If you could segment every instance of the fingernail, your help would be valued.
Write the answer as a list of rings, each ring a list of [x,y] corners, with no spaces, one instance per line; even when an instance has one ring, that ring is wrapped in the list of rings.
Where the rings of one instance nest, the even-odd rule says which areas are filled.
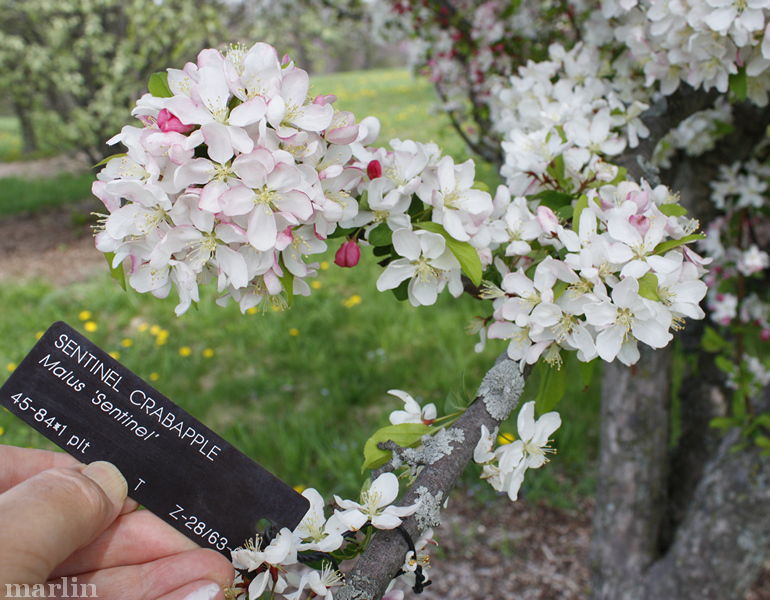
[[[127,496],[127,483],[125,479],[118,469],[113,464],[103,461],[98,461],[90,464],[81,472],[98,484],[112,502],[117,505],[122,505]]]
[[[217,596],[221,589],[219,585],[212,582],[185,596],[183,600],[211,600]]]

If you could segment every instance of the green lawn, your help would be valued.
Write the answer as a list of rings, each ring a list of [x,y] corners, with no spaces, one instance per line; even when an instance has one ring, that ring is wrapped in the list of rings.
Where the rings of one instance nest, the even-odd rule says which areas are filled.
[[[376,428],[386,425],[388,412],[401,406],[385,393],[392,388],[406,389],[424,402],[435,402],[441,412],[472,399],[481,377],[504,346],[491,343],[481,355],[473,352],[474,339],[463,330],[481,308],[470,296],[456,300],[445,295],[436,306],[416,309],[374,289],[378,269],[368,253],[355,269],[328,268],[320,273],[320,286],[310,298],[297,298],[292,309],[279,313],[241,315],[235,307],[222,308],[214,305],[211,295],[181,318],[173,316],[174,301],[123,292],[105,273],[87,282],[58,289],[42,282],[4,283],[0,289],[0,383],[35,342],[35,336],[56,320],[64,320],[85,332],[86,323],[94,323],[97,330],[86,334],[107,351],[118,352],[123,363],[290,484],[318,487],[324,493],[353,494],[363,480],[360,470],[362,444]],[[429,85],[401,71],[382,71],[314,77],[314,93],[337,93],[341,107],[378,116],[383,121],[383,138],[408,137],[424,141],[434,140],[459,158],[463,158],[462,145],[443,116],[432,114],[434,99]],[[563,503],[591,489],[590,457],[595,456],[597,395],[579,390],[561,404],[565,424],[557,434],[559,452],[549,467],[527,477],[525,491]],[[49,447],[43,439],[6,412],[0,411],[1,443]],[[488,487],[480,484],[475,470],[467,484],[482,497],[490,497]],[[484,177],[491,185],[495,179],[488,168]],[[325,260],[330,264],[335,246]]]

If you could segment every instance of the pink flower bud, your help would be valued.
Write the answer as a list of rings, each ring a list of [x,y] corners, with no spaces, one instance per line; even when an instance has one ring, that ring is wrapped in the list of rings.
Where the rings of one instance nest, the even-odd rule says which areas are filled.
[[[344,242],[336,253],[334,261],[337,266],[349,268],[356,266],[359,262],[361,253],[356,239]]]
[[[382,176],[382,166],[378,160],[373,160],[368,163],[367,168],[367,174],[369,179],[373,180],[378,178]]]
[[[165,108],[161,109],[157,117],[157,123],[162,132],[175,132],[184,134],[194,129],[194,125],[185,125],[174,115]]]
[[[558,219],[553,211],[549,208],[545,206],[537,206],[536,216],[537,220],[543,230],[547,233],[556,233],[558,226]]]
[[[762,341],[766,341],[770,340],[770,329],[763,329],[760,333],[760,338]]]

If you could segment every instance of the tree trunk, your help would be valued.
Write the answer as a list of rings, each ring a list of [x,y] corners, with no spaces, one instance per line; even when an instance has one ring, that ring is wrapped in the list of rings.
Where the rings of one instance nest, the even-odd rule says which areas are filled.
[[[756,446],[736,451],[735,445],[740,439],[739,431],[734,431],[721,442],[716,458],[709,462],[690,503],[687,517],[677,530],[674,541],[667,554],[653,565],[634,597],[640,599],[713,600],[741,600],[759,574],[770,551],[770,460],[761,454]]]
[[[19,101],[13,100],[13,108],[20,125],[22,141],[22,152],[25,154],[31,154],[38,151],[39,147],[29,108],[25,106]]]
[[[656,351],[645,348],[637,365],[629,368],[615,362],[605,366],[602,397],[599,472],[591,556],[593,596],[596,600],[630,600],[634,598],[638,580],[657,555],[657,541],[666,495],[666,461],[669,433],[670,348]]]

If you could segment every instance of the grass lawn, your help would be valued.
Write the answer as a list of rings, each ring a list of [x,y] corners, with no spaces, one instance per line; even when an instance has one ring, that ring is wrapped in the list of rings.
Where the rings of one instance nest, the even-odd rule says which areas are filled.
[[[5,283],[0,287],[0,383],[35,342],[36,336],[55,320],[65,320],[80,330],[97,328],[87,335],[107,351],[116,352],[124,364],[291,485],[317,486],[323,493],[353,494],[363,481],[360,469],[363,443],[376,429],[387,424],[387,414],[401,405],[385,393],[392,388],[406,389],[423,402],[435,402],[441,414],[472,399],[481,377],[504,346],[491,343],[481,355],[472,351],[476,339],[465,334],[465,325],[483,308],[471,298],[443,297],[436,306],[416,309],[374,289],[378,269],[368,253],[355,269],[323,268],[312,298],[297,298],[292,309],[278,313],[241,315],[235,306],[223,308],[214,305],[211,295],[181,318],[173,316],[174,299],[159,301],[149,296],[124,292],[105,274],[86,282],[57,289],[43,282]],[[382,119],[384,141],[396,136],[436,142],[460,159],[464,158],[462,145],[443,116],[432,114],[433,97],[429,84],[402,71],[376,71],[314,77],[314,93],[337,93],[341,107]],[[595,455],[597,393],[577,390],[560,405],[565,423],[555,438],[560,452],[550,467],[529,475],[525,485],[530,494],[563,503],[591,489],[590,458]],[[51,445],[8,413],[0,410],[0,443],[47,447]],[[470,488],[483,496],[491,493],[474,472],[468,479]],[[494,185],[494,174],[487,168],[484,179]],[[337,244],[326,257],[327,268]]]

